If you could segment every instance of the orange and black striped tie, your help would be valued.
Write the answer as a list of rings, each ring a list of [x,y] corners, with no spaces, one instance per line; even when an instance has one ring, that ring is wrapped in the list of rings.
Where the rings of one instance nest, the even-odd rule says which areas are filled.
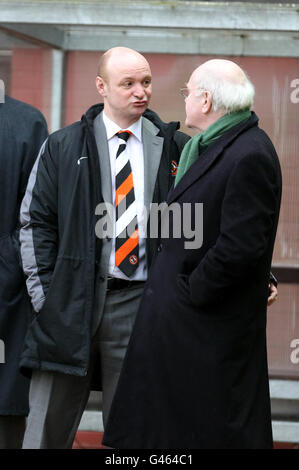
[[[127,152],[125,151],[128,138],[133,134],[129,131],[121,131],[117,133],[119,141],[119,146],[116,157],[116,198],[115,203],[116,207],[115,260],[116,266],[125,274],[129,277],[133,275],[139,263],[139,244],[138,231],[137,214],[132,171],[131,166]]]

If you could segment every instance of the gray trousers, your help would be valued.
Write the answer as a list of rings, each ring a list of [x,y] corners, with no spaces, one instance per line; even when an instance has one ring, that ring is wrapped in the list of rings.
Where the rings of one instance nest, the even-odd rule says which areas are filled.
[[[105,426],[116,387],[137,311],[139,306],[144,285],[142,284],[125,289],[109,292],[106,297],[101,321],[92,340],[90,368],[86,377],[79,377],[55,372],[33,371],[30,387],[29,397],[30,411],[27,422],[23,445],[23,449],[67,449],[71,448],[83,413],[89,397],[91,376],[93,372],[97,370],[101,373],[103,410],[103,421]],[[96,364],[93,358],[99,351],[101,359],[101,364]]]

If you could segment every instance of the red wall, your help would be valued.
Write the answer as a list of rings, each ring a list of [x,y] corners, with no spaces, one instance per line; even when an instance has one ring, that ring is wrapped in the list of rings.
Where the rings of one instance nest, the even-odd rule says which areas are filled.
[[[50,48],[17,48],[13,50],[11,65],[11,77],[10,92],[11,96],[34,106],[40,110],[44,115],[50,127],[51,105],[52,68],[52,53]]]

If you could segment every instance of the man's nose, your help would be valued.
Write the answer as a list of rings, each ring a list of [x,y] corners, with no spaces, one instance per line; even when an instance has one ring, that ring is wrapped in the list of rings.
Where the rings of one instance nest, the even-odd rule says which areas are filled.
[[[134,88],[134,95],[140,99],[144,97],[145,95],[145,90],[144,86],[140,83],[141,84],[136,84]]]

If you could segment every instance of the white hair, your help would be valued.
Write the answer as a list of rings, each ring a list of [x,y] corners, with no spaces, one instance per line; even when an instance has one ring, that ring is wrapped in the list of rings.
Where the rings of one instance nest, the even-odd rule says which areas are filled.
[[[196,94],[199,95],[204,91],[209,91],[212,96],[212,111],[224,111],[228,113],[239,111],[248,110],[252,107],[254,98],[255,90],[253,85],[244,72],[244,83],[234,83],[226,79],[216,76],[213,73],[205,72],[198,75],[197,90],[198,90]]]

